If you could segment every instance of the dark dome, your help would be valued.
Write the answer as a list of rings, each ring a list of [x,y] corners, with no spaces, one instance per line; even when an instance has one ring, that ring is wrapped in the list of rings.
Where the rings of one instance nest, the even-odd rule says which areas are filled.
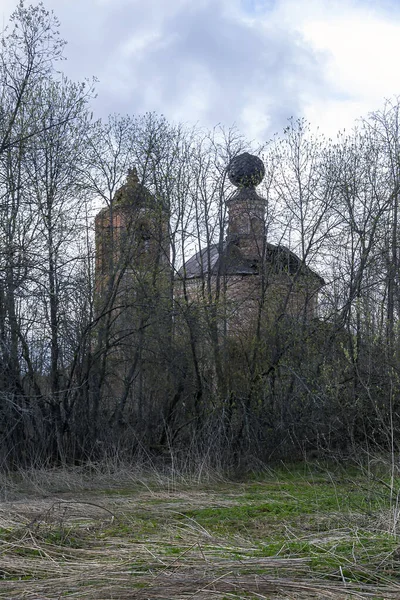
[[[260,184],[265,174],[265,168],[261,159],[246,152],[235,157],[231,160],[228,166],[228,176],[232,184],[239,187],[240,186],[252,188]]]

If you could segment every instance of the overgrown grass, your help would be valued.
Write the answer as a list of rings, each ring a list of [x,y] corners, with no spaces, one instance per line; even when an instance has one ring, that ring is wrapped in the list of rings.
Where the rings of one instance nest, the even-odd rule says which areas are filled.
[[[369,478],[360,470],[303,464],[281,467],[234,481],[207,475],[206,479],[159,472],[146,473],[121,465],[117,469],[93,468],[20,473],[3,477],[3,501],[0,508],[0,598],[87,598],[91,599],[164,598],[224,599],[255,598],[400,598],[400,539],[397,524],[396,497],[385,483],[384,472]]]

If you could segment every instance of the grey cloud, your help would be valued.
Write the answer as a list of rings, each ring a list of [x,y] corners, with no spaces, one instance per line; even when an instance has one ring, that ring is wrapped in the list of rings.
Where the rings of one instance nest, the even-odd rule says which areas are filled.
[[[301,115],[304,93],[322,94],[325,83],[323,75],[324,57],[314,52],[299,35],[284,29],[263,28],[237,19],[234,11],[228,8],[240,6],[259,11],[260,3],[254,0],[169,0],[114,0],[110,2],[91,0],[48,0],[45,5],[53,9],[60,19],[62,35],[69,41],[66,51],[69,60],[64,66],[68,76],[78,79],[93,75],[99,78],[98,97],[95,103],[96,112],[104,116],[110,112],[136,113],[154,110],[167,116],[197,122],[208,127],[220,122],[228,126],[234,122],[241,128],[246,128],[243,112],[255,103],[260,108],[263,104],[271,125],[258,134],[264,139],[285,125],[287,117]],[[140,39],[143,32],[158,32],[159,37],[148,45],[143,53],[125,51],[129,42]]]
[[[164,22],[165,31],[178,34],[167,48],[150,50],[144,58],[136,62],[133,55],[131,72],[146,89],[146,80],[158,79],[158,98],[154,98],[154,106],[142,106],[140,89],[135,101],[141,109],[159,109],[160,103],[167,116],[169,108],[184,106],[188,88],[197,69],[201,68],[208,73],[213,85],[213,96],[207,107],[197,117],[200,121],[214,124],[222,120],[229,124],[235,120],[240,127],[242,110],[254,97],[265,98],[265,105],[269,107],[269,117],[274,128],[281,127],[289,116],[301,114],[302,93],[307,89],[322,87],[324,83],[321,56],[314,53],[298,35],[282,30],[262,30],[237,21],[224,14],[221,3],[210,2],[199,8],[190,7]],[[267,136],[270,132],[262,132]]]

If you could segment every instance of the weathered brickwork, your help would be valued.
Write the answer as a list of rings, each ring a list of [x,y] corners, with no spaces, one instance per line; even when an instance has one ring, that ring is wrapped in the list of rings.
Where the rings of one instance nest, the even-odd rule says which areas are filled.
[[[318,295],[318,290],[321,284],[312,277],[304,278],[300,283],[285,276],[274,276],[264,280],[259,275],[231,275],[221,277],[217,285],[217,276],[212,276],[210,280],[213,300],[219,305],[218,313],[226,328],[231,334],[239,335],[244,332],[248,335],[256,326],[259,318],[264,326],[282,316],[288,316],[292,318],[309,320],[317,317]],[[185,282],[186,292],[190,303],[194,306],[206,308],[210,298],[205,292],[204,285],[200,278],[193,278]],[[177,296],[183,296],[183,281],[177,289]],[[219,301],[216,300],[216,292],[219,288]]]

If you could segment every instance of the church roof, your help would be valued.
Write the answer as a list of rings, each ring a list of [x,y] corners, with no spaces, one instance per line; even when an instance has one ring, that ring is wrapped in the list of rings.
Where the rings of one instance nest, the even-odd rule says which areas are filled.
[[[258,275],[260,270],[260,261],[244,257],[240,249],[234,241],[229,242],[225,241],[222,245],[222,253],[220,244],[212,244],[198,252],[183,264],[179,272],[179,276],[189,279],[200,278],[208,274],[217,275]],[[291,277],[301,272],[301,276],[313,276],[322,286],[325,282],[321,277],[302,262],[297,255],[284,246],[266,243],[266,264],[270,273],[280,274],[285,273]]]
[[[162,211],[164,214],[168,212],[164,203],[148,190],[139,180],[136,168],[128,169],[128,174],[125,183],[115,192],[113,200],[113,207],[115,211],[129,209],[137,210],[143,208],[153,210]],[[109,207],[104,207],[98,214],[99,217],[109,214]]]

